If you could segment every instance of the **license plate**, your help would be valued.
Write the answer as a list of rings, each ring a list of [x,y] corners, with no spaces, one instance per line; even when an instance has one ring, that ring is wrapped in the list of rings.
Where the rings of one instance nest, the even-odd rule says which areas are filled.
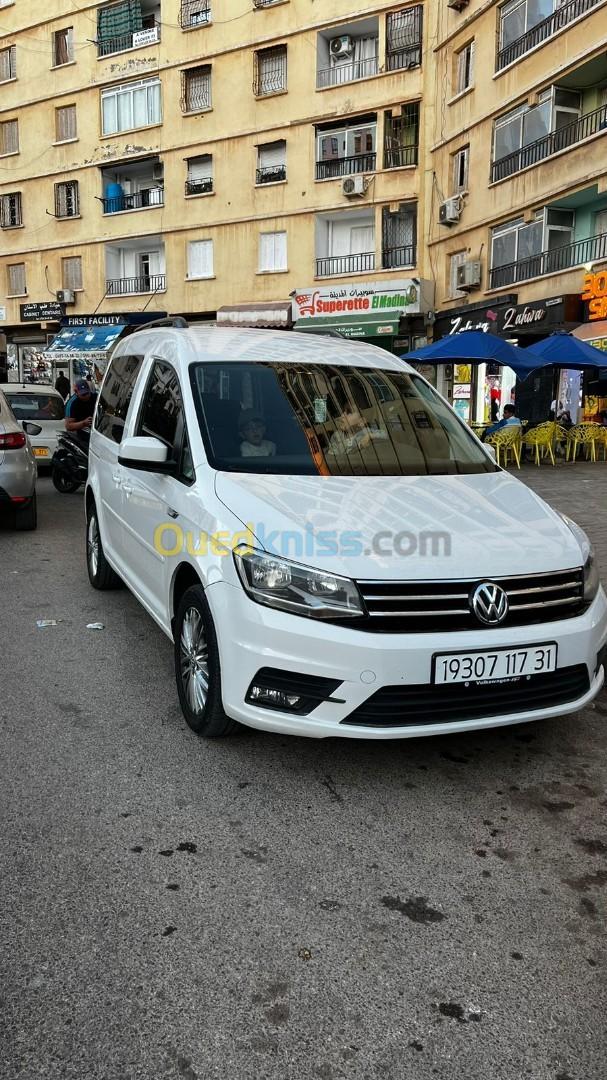
[[[49,452],[48,448],[40,448],[34,447],[33,452],[35,457],[49,457]]]
[[[506,681],[554,671],[557,663],[557,644],[553,642],[514,648],[500,648],[493,650],[435,655],[433,659],[433,680],[434,684],[459,683],[478,683]]]

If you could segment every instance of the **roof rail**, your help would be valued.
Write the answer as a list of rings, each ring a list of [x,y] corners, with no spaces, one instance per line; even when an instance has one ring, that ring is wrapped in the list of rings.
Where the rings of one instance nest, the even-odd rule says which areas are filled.
[[[188,328],[189,326],[188,322],[181,316],[167,316],[140,325],[138,329],[143,330],[154,327]]]

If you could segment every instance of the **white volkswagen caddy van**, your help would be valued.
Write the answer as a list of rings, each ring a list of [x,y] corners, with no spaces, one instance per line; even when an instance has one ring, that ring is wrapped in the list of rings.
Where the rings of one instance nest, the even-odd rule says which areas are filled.
[[[587,705],[602,687],[607,646],[607,606],[590,543],[583,531],[502,469],[435,390],[409,366],[376,347],[294,332],[190,328],[173,323],[139,331],[118,344],[102,383],[90,443],[90,472],[86,492],[87,559],[90,582],[99,590],[125,583],[174,644],[177,690],[187,723],[200,735],[224,736],[239,723],[266,730],[316,737],[398,738],[476,729],[563,715]]]

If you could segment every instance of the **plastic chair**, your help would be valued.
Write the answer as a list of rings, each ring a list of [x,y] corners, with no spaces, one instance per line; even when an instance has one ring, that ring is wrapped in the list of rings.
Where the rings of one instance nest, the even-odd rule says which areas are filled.
[[[535,451],[534,456],[535,464],[539,467],[542,458],[548,455],[554,467],[555,461],[553,444],[554,444],[556,424],[553,421],[538,425],[524,434],[522,441],[523,445]]]
[[[583,446],[586,453],[586,458],[594,462],[597,460],[596,449],[597,444],[605,446],[604,426],[594,423],[582,423],[571,428],[568,433],[567,456],[568,461],[571,453],[571,460],[575,462],[577,454],[578,446]]]
[[[485,442],[495,447],[497,464],[500,465],[500,454],[503,454],[503,465],[507,468],[509,455],[511,452],[519,470],[520,468],[521,430],[518,425],[513,425],[494,432],[486,437]]]

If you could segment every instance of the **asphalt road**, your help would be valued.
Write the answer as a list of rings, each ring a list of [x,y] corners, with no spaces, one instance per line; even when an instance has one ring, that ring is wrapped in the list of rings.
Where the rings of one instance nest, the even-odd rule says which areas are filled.
[[[603,1080],[607,1072],[607,951],[605,947],[607,695],[579,716],[532,726],[400,743],[309,741],[246,732],[225,742],[200,742],[181,719],[173,682],[171,645],[127,592],[95,594],[85,576],[81,495],[58,496],[45,478],[40,484],[40,528],[31,535],[0,529],[0,1075],[3,1080],[309,1080]],[[575,479],[589,523],[605,536],[607,468],[578,466]],[[575,503],[571,477],[544,469],[531,481],[553,486],[558,505]],[[58,619],[56,626],[38,630],[36,619]],[[105,630],[86,630],[86,623],[100,620]]]

